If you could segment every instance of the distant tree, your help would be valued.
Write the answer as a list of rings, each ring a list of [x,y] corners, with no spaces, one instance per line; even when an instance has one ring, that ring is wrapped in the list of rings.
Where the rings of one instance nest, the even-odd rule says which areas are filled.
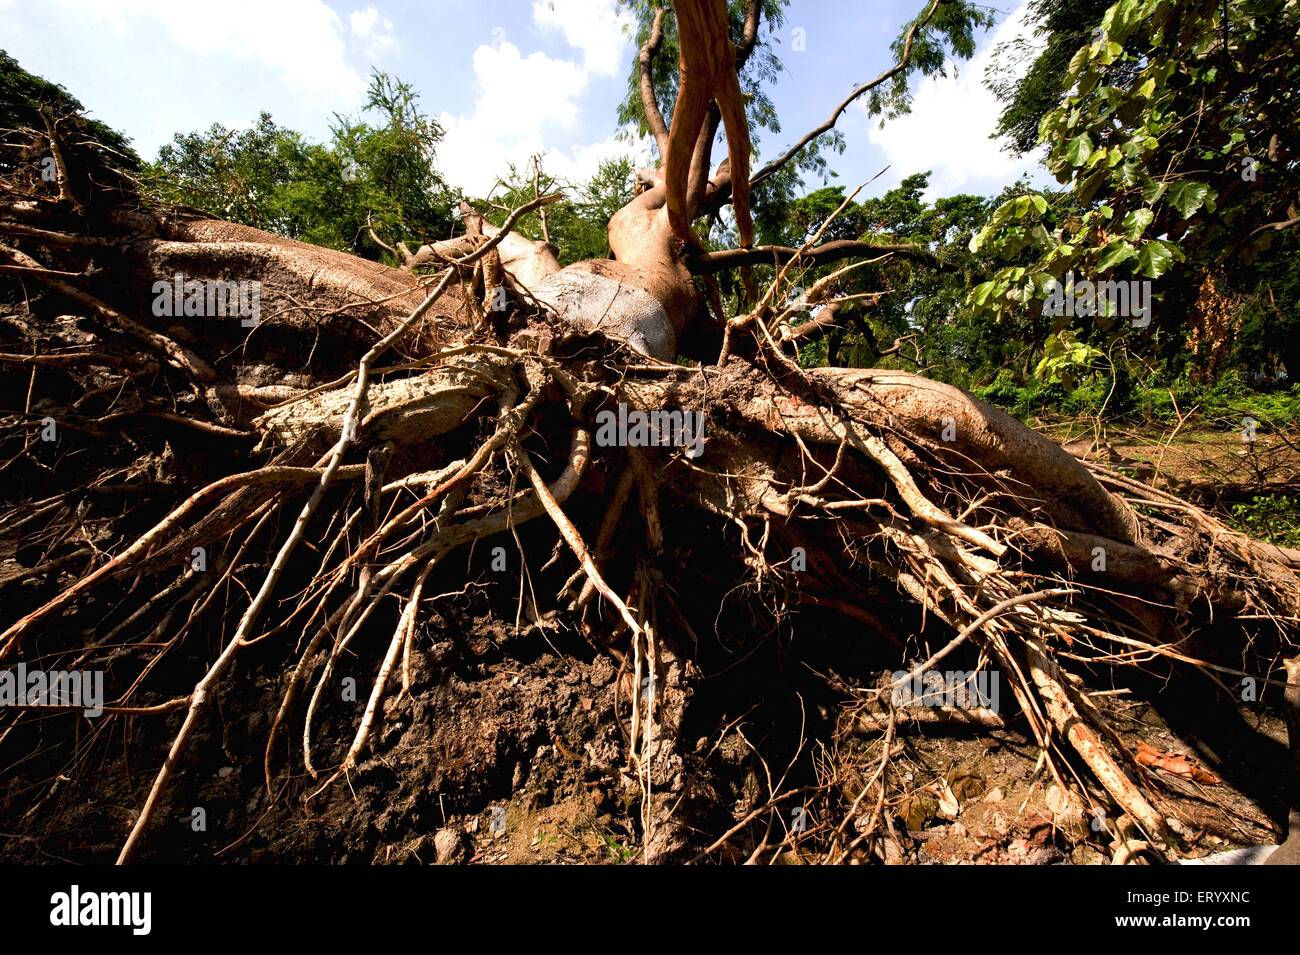
[[[1247,350],[1275,355],[1293,380],[1300,374],[1300,309],[1295,299],[1296,197],[1300,192],[1300,93],[1300,66],[1293,52],[1300,10],[1284,0],[1118,0],[1103,15],[1096,36],[1075,52],[1062,76],[1066,98],[1042,117],[1038,134],[1049,150],[1048,167],[1070,190],[1065,198],[1023,194],[998,206],[973,241],[973,248],[1005,256],[1005,266],[970,292],[969,304],[1002,320],[1033,309],[1071,276],[1092,281],[1153,281],[1157,300],[1150,327],[1138,333],[1117,315],[1091,310],[1058,319],[1059,330],[1097,343],[1123,338],[1129,346],[1162,359],[1172,374],[1213,352],[1215,367],[1239,330],[1255,336]]]
[[[744,97],[751,142],[760,158],[769,158],[759,146],[783,130],[769,93],[786,69],[776,49],[787,39],[792,47],[807,40],[785,24],[789,0],[727,0],[727,12],[735,49],[739,84]],[[978,33],[995,22],[992,10],[966,0],[950,0],[926,12],[927,29],[915,32],[907,57],[903,56],[905,29],[890,47],[903,66],[887,81],[871,89],[863,101],[869,116],[887,118],[909,111],[911,77],[941,75],[955,62],[973,56]],[[626,0],[635,18],[635,40],[641,53],[631,66],[625,95],[617,117],[640,135],[654,135],[657,123],[676,109],[679,77],[675,68],[680,44],[676,18],[665,15],[666,5],[658,0]],[[836,175],[830,164],[830,153],[843,153],[845,141],[833,123],[799,149],[789,162],[774,162],[754,175],[752,204],[755,229],[762,241],[778,242],[792,205],[810,178],[825,183]],[[736,237],[722,220],[712,220],[715,242],[731,243]],[[650,109],[642,80],[642,59],[647,63]],[[710,111],[708,129],[717,134],[718,121],[715,108]]]
[[[506,212],[540,196],[562,191],[569,201],[528,214],[517,223],[515,231],[531,239],[548,241],[555,247],[558,260],[563,266],[586,259],[603,258],[609,256],[608,225],[610,217],[634,197],[635,166],[629,157],[618,157],[601,161],[593,177],[585,183],[576,185],[562,181],[545,172],[536,158],[523,170],[513,163],[487,203]]]
[[[352,208],[373,216],[377,229],[406,241],[445,238],[451,227],[450,210],[456,198],[436,169],[436,148],[445,133],[441,126],[417,107],[418,95],[408,84],[385,73],[373,71],[364,112],[379,114],[377,125],[336,115],[332,147],[353,190],[348,193]]]
[[[336,114],[329,144],[310,144],[299,133],[276,125],[269,114],[263,112],[254,127],[233,131],[217,123],[204,132],[178,134],[160,152],[150,170],[153,193],[162,200],[192,206],[221,217],[293,238],[376,258],[382,251],[370,236],[370,228],[387,244],[403,239],[416,242],[444,237],[450,231],[453,195],[435,168],[436,146],[444,134],[440,126],[418,109],[416,93],[404,82],[377,70],[372,76],[364,112],[379,115],[377,124]]]
[[[924,195],[930,180],[929,172],[911,175],[880,196],[847,204],[822,232],[822,241],[869,240],[883,244],[911,244],[932,253],[932,259],[883,255],[880,264],[858,270],[842,282],[840,294],[882,292],[878,299],[858,302],[842,308],[824,338],[803,348],[803,363],[857,367],[878,366],[925,370],[932,377],[968,386],[984,382],[1008,364],[1024,366],[1041,347],[1049,330],[1040,324],[1028,324],[1013,338],[965,303],[972,278],[995,266],[994,257],[969,251],[969,242],[1001,199],[1028,191],[1024,184],[1014,184],[993,200],[974,195],[957,195],[928,201]],[[845,189],[835,186],[812,191],[790,204],[788,243],[805,243],[845,201]],[[833,264],[810,269],[799,280],[804,288],[838,268]]]
[[[1033,37],[1021,36],[995,47],[993,62],[986,74],[986,81],[1004,105],[996,131],[996,135],[1009,137],[1012,147],[1021,154],[1031,152],[1039,146],[1039,124],[1043,116],[1058,105],[1065,95],[1069,63],[1076,51],[1091,39],[1112,0],[1030,0],[1027,19],[1033,26]]]
[[[242,131],[214,123],[207,131],[174,135],[172,142],[162,147],[151,170],[155,194],[164,201],[194,207],[221,217],[297,239],[303,234],[303,224],[290,212],[287,201],[289,188],[309,176],[313,148],[296,132],[276,126],[269,113],[261,113],[256,124]]]
[[[137,170],[142,164],[126,138],[100,121],[84,117],[84,106],[63,87],[27,72],[5,50],[0,50],[0,130],[17,130],[23,128],[44,129],[46,119],[57,120],[67,119],[76,124],[79,132],[115,153],[115,161],[121,168]],[[0,165],[6,160],[0,155]]]

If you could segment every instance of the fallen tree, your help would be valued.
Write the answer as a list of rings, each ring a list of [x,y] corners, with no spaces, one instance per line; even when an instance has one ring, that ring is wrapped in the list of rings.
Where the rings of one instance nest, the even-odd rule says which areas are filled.
[[[799,368],[785,332],[800,313],[779,303],[807,265],[925,251],[853,241],[779,249],[751,248],[749,142],[737,74],[756,37],[760,5],[753,1],[740,42],[730,42],[723,3],[677,3],[681,55],[679,96],[669,124],[644,81],[644,107],[662,159],[609,225],[610,257],[560,268],[551,248],[511,232],[518,217],[555,199],[542,195],[495,226],[466,206],[464,236],[404,253],[397,269],[143,200],[133,180],[69,117],[11,137],[7,148],[56,158],[60,175],[50,182],[24,161],[10,164],[0,205],[0,275],[31,297],[7,317],[13,347],[0,361],[27,375],[4,465],[25,477],[3,520],[30,555],[8,580],[0,660],[73,670],[93,659],[110,661],[118,696],[105,707],[110,719],[163,718],[174,726],[167,754],[137,755],[157,768],[118,859],[136,859],[183,774],[188,749],[243,654],[280,644],[285,674],[262,739],[267,793],[299,762],[317,793],[355,769],[371,745],[388,697],[409,688],[416,629],[429,588],[457,552],[516,541],[523,525],[550,523],[559,560],[573,575],[555,598],[520,592],[520,614],[536,621],[559,611],[629,674],[626,761],[641,790],[644,853],[670,860],[703,848],[680,818],[681,725],[693,694],[692,637],[711,623],[674,605],[669,549],[688,513],[735,530],[751,602],[768,607],[824,606],[866,628],[869,639],[902,642],[883,622],[895,602],[917,606],[948,633],[943,648],[913,668],[920,673],[964,646],[1002,673],[1054,779],[1077,813],[1117,807],[1161,855],[1176,851],[1159,790],[1083,691],[1079,674],[1156,658],[1198,664],[1208,636],[1255,661],[1288,651],[1300,613],[1300,555],[1244,537],[1192,504],[1070,455],[1041,435],[962,390],[898,371]],[[630,412],[691,411],[704,420],[704,453],[697,458],[652,432],[605,447],[594,441],[596,415],[623,404]],[[356,653],[369,662],[365,709],[342,736],[327,709],[341,659]],[[744,312],[726,317],[700,277],[767,262],[777,277],[749,295]],[[153,702],[151,673],[173,649],[202,661],[201,676],[183,696]],[[675,364],[684,330],[701,320],[726,331],[721,353],[700,364]],[[704,252],[692,223],[731,204],[742,248]],[[208,312],[207,288],[257,282],[259,311]],[[157,470],[146,433],[203,441],[209,451]],[[904,39],[899,64],[855,95],[892,79],[943,0],[933,0]],[[4,713],[0,739],[23,740],[31,709]],[[837,272],[806,292],[806,302],[837,306]],[[884,607],[860,582],[886,580],[894,594]],[[841,827],[832,833],[828,858],[841,857],[851,841]],[[712,169],[712,144],[722,125],[729,157]],[[42,431],[67,449],[43,459]],[[658,46],[653,34],[639,60],[648,72]],[[158,295],[172,296],[178,314],[158,315]]]

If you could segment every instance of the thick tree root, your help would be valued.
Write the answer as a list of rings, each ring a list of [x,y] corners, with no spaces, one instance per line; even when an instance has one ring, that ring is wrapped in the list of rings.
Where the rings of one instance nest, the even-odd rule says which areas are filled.
[[[640,791],[643,849],[654,860],[690,855],[680,734],[696,687],[690,648],[708,617],[683,614],[670,585],[684,572],[664,554],[686,515],[705,515],[737,530],[747,600],[778,615],[799,604],[832,608],[892,641],[912,642],[885,623],[895,603],[911,603],[950,632],[929,666],[966,645],[1003,675],[1058,787],[1076,805],[1115,804],[1162,854],[1176,849],[1159,796],[1066,668],[1128,666],[1139,653],[1201,666],[1182,638],[1213,625],[1215,635],[1262,659],[1293,643],[1300,593],[1293,556],[1233,532],[1196,507],[1118,475],[1081,464],[1045,438],[958,389],[894,371],[825,369],[803,372],[765,351],[706,367],[648,364],[624,346],[521,303],[494,328],[482,321],[481,296],[460,291],[475,261],[498,255],[510,228],[473,236],[431,290],[417,276],[217,222],[124,212],[92,228],[67,208],[47,222],[11,213],[0,253],[33,266],[52,303],[77,308],[96,326],[89,344],[128,339],[126,366],[70,365],[44,407],[55,422],[149,368],[186,402],[165,411],[261,439],[225,460],[229,474],[211,473],[141,526],[125,510],[114,520],[108,544],[55,567],[70,511],[61,498],[88,493],[76,484],[10,508],[49,557],[38,564],[63,582],[59,594],[23,596],[0,632],[0,662],[80,663],[96,652],[79,634],[110,618],[132,652],[151,650],[114,705],[137,715],[130,698],[151,691],[155,664],[199,624],[220,635],[218,653],[191,645],[203,672],[183,701],[186,712],[119,859],[138,853],[213,699],[249,648],[280,645],[285,677],[263,758],[267,792],[279,792],[284,749],[323,787],[357,768],[374,740],[399,667],[408,675],[429,582],[458,550],[509,544],[523,556],[519,617],[536,626],[550,613],[566,614],[628,674],[626,771]],[[197,279],[260,275],[267,330],[222,321],[205,337],[165,319],[118,321],[147,312],[129,291],[178,271]],[[701,457],[663,441],[645,448],[602,445],[595,415],[624,406],[624,413],[694,412],[705,422]],[[882,761],[849,802],[852,817],[877,794],[864,831],[851,839],[843,823],[820,830],[833,860],[894,825],[882,802],[896,720],[888,715]],[[544,516],[555,529],[558,560],[572,576],[554,600],[523,591],[533,578],[518,529]],[[751,858],[773,858],[806,833],[773,829],[791,789],[771,777],[766,801],[743,826],[767,825]],[[339,665],[355,655],[367,661],[369,685],[358,719],[329,707]],[[239,543],[209,589],[173,585],[177,559],[199,546],[224,553]],[[298,384],[255,372],[286,358],[268,343],[276,335],[297,344]],[[594,520],[577,516],[603,474],[621,475]],[[66,343],[51,338],[3,351],[57,359]],[[278,405],[234,413],[228,396],[272,397]],[[336,350],[315,364],[302,354],[326,334]],[[883,607],[866,596],[867,578],[895,591]],[[112,259],[111,278],[89,271],[91,251]],[[282,746],[289,726],[301,719],[301,753]],[[229,635],[219,619],[219,604],[239,615]],[[266,563],[240,555],[262,537]],[[0,743],[26,714],[5,714]],[[129,461],[113,488],[135,488]],[[627,215],[660,214],[654,198]],[[594,274],[643,266],[589,264]],[[644,556],[628,564],[627,533]],[[133,622],[163,611],[153,629]],[[30,459],[30,440],[9,461]]]

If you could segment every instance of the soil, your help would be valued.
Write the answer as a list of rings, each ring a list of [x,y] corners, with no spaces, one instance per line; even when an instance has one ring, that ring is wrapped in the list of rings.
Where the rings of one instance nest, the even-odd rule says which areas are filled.
[[[264,782],[261,754],[295,648],[269,640],[242,655],[172,785],[139,857],[145,863],[632,863],[646,860],[642,781],[628,764],[631,677],[597,637],[610,612],[584,619],[539,596],[559,592],[566,560],[520,575],[515,551],[504,574],[492,572],[490,552],[480,548],[429,579],[433,611],[418,627],[409,694],[390,692],[368,754],[345,779],[310,778],[303,769],[300,712],[274,757],[273,796]],[[682,619],[662,628],[666,647],[688,663],[667,690],[686,700],[666,771],[653,781],[658,807],[670,809],[677,832],[653,861],[744,862],[764,839],[782,864],[816,861],[841,820],[850,834],[874,814],[877,790],[844,818],[882,756],[881,736],[847,731],[864,689],[904,663],[897,648],[827,610],[806,606],[773,612],[761,601],[743,600],[747,569],[733,555],[744,552],[733,528],[669,514],[671,590]],[[849,861],[902,863],[1099,864],[1111,862],[1122,822],[1070,808],[1038,761],[1038,747],[1013,709],[1002,729],[907,728],[896,737],[882,807],[890,834],[851,851]],[[1186,755],[1219,780],[1210,784],[1151,769],[1146,784],[1168,798],[1186,857],[1277,840],[1286,812],[1286,732],[1274,687],[1247,701],[1227,695],[1198,674],[1167,682],[1165,669],[1125,671],[1126,685],[1108,671],[1090,688],[1132,752],[1143,742],[1161,752]],[[108,863],[116,856],[181,718],[176,713],[92,721],[62,714],[30,718],[0,742],[0,861]],[[314,732],[316,763],[335,766],[347,747],[392,623],[379,621],[373,639],[345,659]],[[192,634],[186,652],[162,659],[147,704],[186,692],[224,635]],[[909,659],[922,659],[945,637],[881,590],[881,604]],[[1186,481],[1196,460],[1231,461],[1226,437],[1208,455],[1195,435],[1165,454],[1166,466]],[[591,520],[610,477],[596,473],[574,500],[576,521]],[[555,542],[540,522],[519,529],[523,553],[545,554]],[[92,506],[83,515],[89,547],[109,545]],[[19,561],[20,540],[7,535],[0,568]],[[629,578],[634,549],[616,559],[610,574]],[[184,467],[182,458],[157,462],[160,481]],[[805,793],[765,809],[774,792]],[[715,617],[716,595],[735,592]]]

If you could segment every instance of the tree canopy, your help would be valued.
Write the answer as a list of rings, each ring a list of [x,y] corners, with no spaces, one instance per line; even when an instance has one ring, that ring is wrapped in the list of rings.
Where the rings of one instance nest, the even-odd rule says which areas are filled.
[[[392,240],[436,240],[450,233],[454,195],[436,169],[436,147],[443,134],[441,127],[418,108],[418,95],[406,82],[379,71],[373,71],[362,117],[335,116],[329,143],[310,143],[295,131],[278,126],[266,112],[251,129],[232,130],[216,123],[206,131],[176,135],[149,168],[154,192],[162,200],[195,207],[215,215],[293,238],[376,258],[381,250],[368,236],[369,227]]]
[[[1173,2],[1169,0],[1121,0],[1105,10],[1094,38],[1075,51],[1063,75],[1065,100],[1042,115],[1038,137],[1048,148],[1048,167],[1068,189],[1063,195],[1027,194],[997,206],[971,245],[1007,257],[1030,255],[1025,263],[1005,266],[970,292],[969,304],[1000,320],[1036,307],[1058,282],[1115,280],[1156,282],[1152,326],[1135,329],[1103,309],[1088,309],[1057,326],[1069,338],[1125,337],[1133,347],[1175,361],[1199,330],[1201,346],[1223,349],[1196,324],[1197,310],[1230,308],[1247,321],[1229,321],[1247,336],[1242,346],[1257,357],[1272,349],[1293,381],[1300,367],[1295,341],[1294,262],[1300,114],[1296,107],[1298,67],[1293,53],[1300,10],[1287,2]],[[1269,331],[1258,317],[1264,310],[1276,317]],[[1227,301],[1208,301],[1218,291],[1227,292]]]

